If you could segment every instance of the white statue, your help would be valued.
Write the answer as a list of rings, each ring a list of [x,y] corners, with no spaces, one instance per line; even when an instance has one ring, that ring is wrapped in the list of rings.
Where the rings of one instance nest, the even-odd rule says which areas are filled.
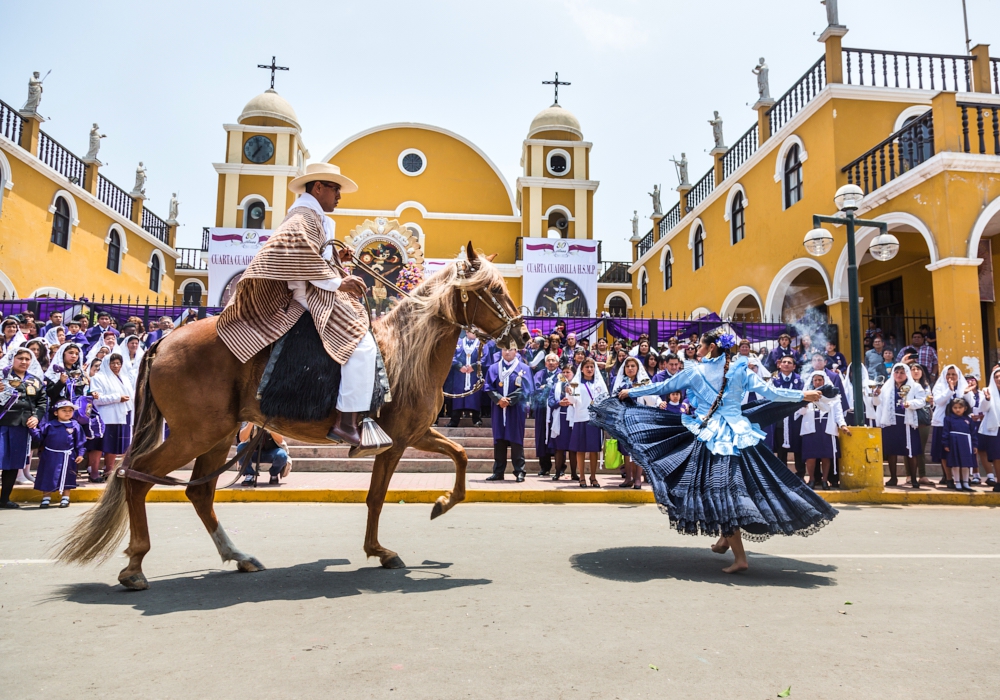
[[[145,168],[143,162],[140,162],[137,168],[136,173],[135,185],[131,194],[135,196],[141,195],[145,196],[145,186],[147,177]]]
[[[179,202],[177,198],[177,192],[173,193],[169,202],[169,212],[168,221],[173,223],[177,221]]]
[[[675,165],[679,181],[678,187],[690,187],[690,183],[688,177],[688,162],[686,158],[686,154],[682,153],[681,160],[671,159],[671,160]]]
[[[821,4],[825,4],[828,23],[828,26],[840,26],[839,19],[838,4],[838,0],[821,0]]]
[[[654,184],[653,192],[649,193],[653,201],[653,215],[655,216],[662,215],[661,192],[660,185]]]
[[[723,133],[723,121],[720,117],[718,111],[714,111],[714,120],[708,120],[708,122],[713,128],[714,148],[719,149],[725,149]]]
[[[101,144],[101,140],[107,136],[99,133],[99,127],[97,123],[94,123],[89,135],[89,149],[84,159],[90,161],[96,161]]]
[[[759,100],[770,100],[771,98],[769,91],[769,78],[768,76],[769,70],[764,57],[760,57],[758,65],[751,70],[757,77],[757,81],[759,96]]]
[[[632,227],[633,233],[633,238],[638,240],[639,236],[639,230],[638,228],[639,218],[637,214],[637,210],[634,210],[634,214],[631,220]]]
[[[28,88],[28,98],[21,111],[27,113],[37,113],[43,90],[43,84],[44,78],[40,78],[40,72],[35,71],[29,79]]]

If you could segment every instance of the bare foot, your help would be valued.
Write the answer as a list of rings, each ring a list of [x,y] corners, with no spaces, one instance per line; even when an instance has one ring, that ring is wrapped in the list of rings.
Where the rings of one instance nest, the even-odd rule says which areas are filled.
[[[711,551],[717,554],[725,554],[729,549],[729,545],[724,538],[718,542],[710,546]]]
[[[731,574],[738,573],[746,570],[749,568],[747,560],[736,560],[731,566],[727,567],[722,570],[724,573]]]

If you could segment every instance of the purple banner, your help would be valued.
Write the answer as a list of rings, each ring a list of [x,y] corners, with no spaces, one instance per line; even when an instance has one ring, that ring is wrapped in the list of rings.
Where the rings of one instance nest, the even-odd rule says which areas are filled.
[[[641,334],[648,334],[650,327],[650,319],[609,318],[605,320],[605,329],[608,334],[615,338],[623,338],[631,340],[638,339]]]
[[[537,330],[545,335],[549,335],[555,327],[558,322],[562,321],[565,325],[567,334],[571,332],[581,336],[588,336],[601,324],[604,319],[596,318],[570,318],[562,319],[554,317],[546,317],[530,316],[525,318],[525,322],[531,334],[535,335]]]

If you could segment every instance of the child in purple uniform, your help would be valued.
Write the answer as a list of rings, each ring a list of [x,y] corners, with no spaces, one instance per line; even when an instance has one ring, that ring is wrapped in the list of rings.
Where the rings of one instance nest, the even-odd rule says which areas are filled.
[[[947,457],[947,464],[951,471],[953,484],[951,489],[974,492],[969,481],[970,470],[975,464],[978,444],[977,442],[978,434],[972,421],[970,407],[964,398],[956,398],[949,403],[942,428],[942,438],[943,450]]]
[[[73,419],[76,408],[74,404],[66,399],[55,404],[55,420],[32,429],[32,437],[39,442],[39,460],[33,489],[44,493],[40,506],[44,509],[49,507],[52,493],[58,492],[61,496],[60,508],[68,507],[70,502],[69,491],[76,488],[76,465],[82,463],[85,450],[85,435],[79,423]]]

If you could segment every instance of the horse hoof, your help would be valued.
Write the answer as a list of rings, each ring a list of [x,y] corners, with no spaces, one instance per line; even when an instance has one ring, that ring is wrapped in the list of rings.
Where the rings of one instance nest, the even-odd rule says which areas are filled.
[[[394,555],[387,559],[382,561],[381,566],[387,569],[401,569],[407,567],[398,555]]]
[[[433,520],[438,517],[444,514],[445,511],[441,501],[436,501],[433,507],[431,512],[430,519]]]
[[[259,560],[254,557],[249,558],[238,562],[238,571],[246,573],[262,571],[266,568]]]
[[[120,584],[124,586],[127,589],[136,591],[145,590],[149,588],[148,582],[145,576],[141,573],[137,573],[119,579]]]

